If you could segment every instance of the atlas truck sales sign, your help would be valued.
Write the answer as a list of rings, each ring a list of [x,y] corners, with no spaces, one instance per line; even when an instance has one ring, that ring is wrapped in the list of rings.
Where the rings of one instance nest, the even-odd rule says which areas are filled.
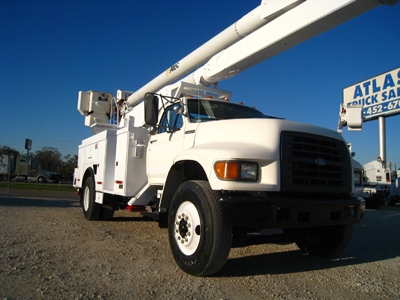
[[[343,90],[343,100],[344,108],[353,105],[363,105],[363,117],[364,121],[375,119],[381,116],[387,116],[400,114],[400,68],[391,71],[349,87]]]

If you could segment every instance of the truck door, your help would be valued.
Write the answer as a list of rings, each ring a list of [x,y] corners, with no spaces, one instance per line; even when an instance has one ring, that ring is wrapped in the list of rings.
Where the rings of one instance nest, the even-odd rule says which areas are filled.
[[[183,119],[182,115],[175,113],[173,109],[174,104],[168,107],[167,107],[162,117],[157,134],[151,136],[148,149],[147,172],[149,179],[149,183],[154,184],[164,184],[169,171],[177,154],[183,150],[184,132]]]
[[[19,176],[29,176],[30,160],[30,158],[28,157],[23,156],[19,156],[17,157],[16,168],[16,175]]]

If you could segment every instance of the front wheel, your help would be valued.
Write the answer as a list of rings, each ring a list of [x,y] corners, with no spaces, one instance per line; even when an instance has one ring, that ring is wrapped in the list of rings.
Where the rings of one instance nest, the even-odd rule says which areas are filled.
[[[303,252],[318,256],[325,257],[329,257],[337,255],[345,249],[351,239],[353,228],[353,224],[349,224],[345,225],[341,225],[318,227],[310,228],[307,233],[305,237],[295,243]]]
[[[37,180],[39,183],[46,183],[46,179],[42,176],[39,176]]]
[[[224,266],[230,251],[232,240],[232,227],[223,221],[221,208],[219,202],[218,192],[212,190],[208,182],[204,181],[188,181],[181,185],[173,197],[168,219],[169,240],[172,253],[176,262],[181,269],[187,273],[196,276],[205,276],[213,274],[217,272]]]

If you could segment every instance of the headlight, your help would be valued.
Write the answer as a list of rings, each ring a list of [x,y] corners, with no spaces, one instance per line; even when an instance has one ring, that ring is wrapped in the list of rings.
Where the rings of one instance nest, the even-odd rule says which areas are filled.
[[[224,161],[222,162],[217,162],[215,165],[215,170],[219,178],[223,180],[230,180],[249,181],[253,181],[253,182],[258,180],[258,164],[253,162]]]

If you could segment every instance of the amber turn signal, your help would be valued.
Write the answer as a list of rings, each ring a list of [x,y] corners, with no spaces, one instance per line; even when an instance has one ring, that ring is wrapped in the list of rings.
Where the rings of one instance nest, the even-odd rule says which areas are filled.
[[[237,162],[220,162],[215,165],[215,167],[216,171],[219,177],[223,179],[238,179],[239,177],[239,163]]]

